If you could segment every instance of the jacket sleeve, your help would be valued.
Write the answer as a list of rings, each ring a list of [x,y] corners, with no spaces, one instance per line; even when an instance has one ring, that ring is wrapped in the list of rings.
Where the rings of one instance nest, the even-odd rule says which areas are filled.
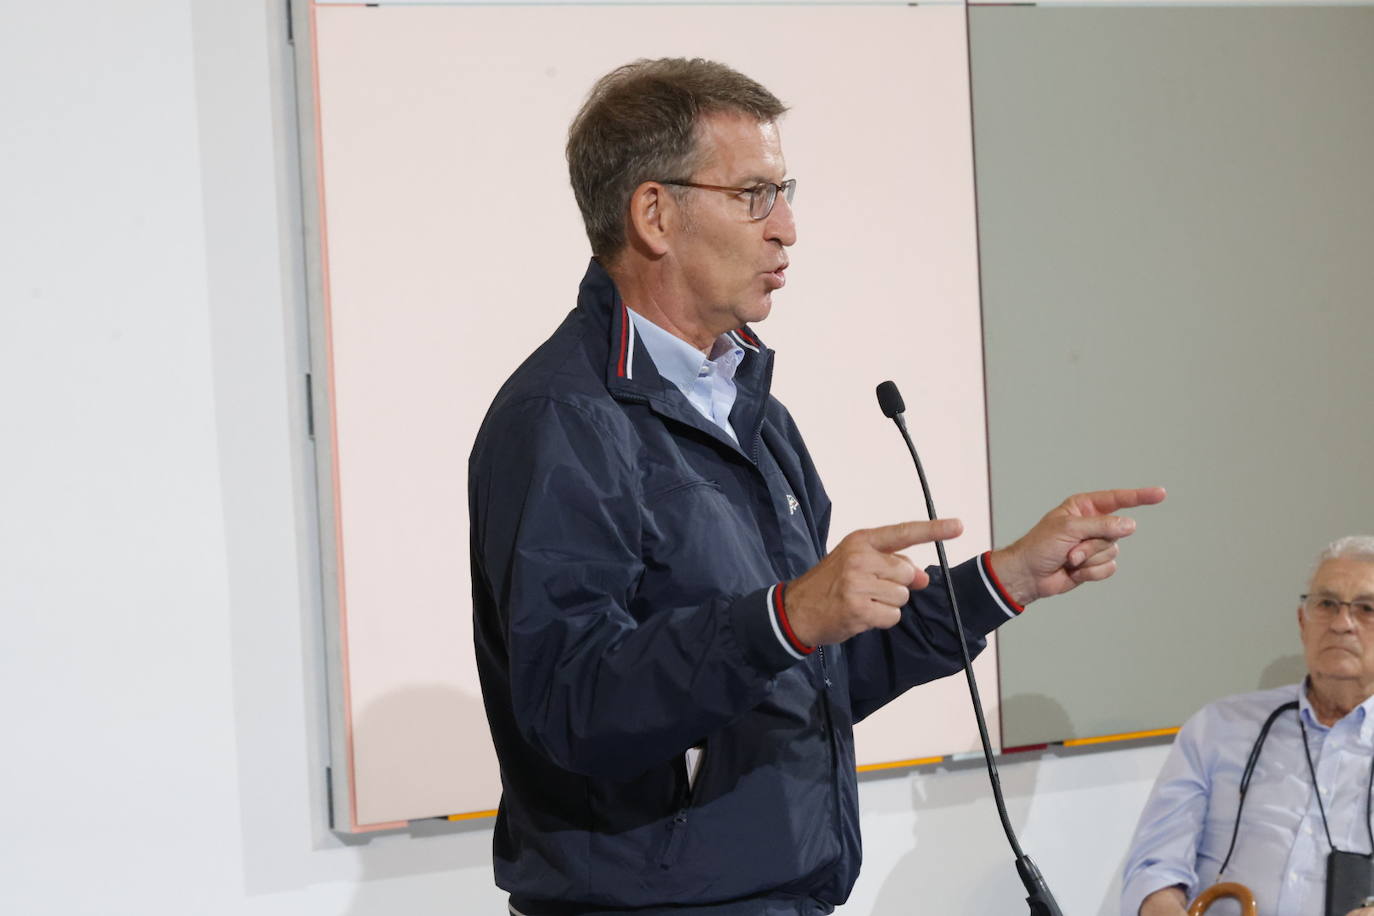
[[[856,723],[912,687],[959,671],[964,663],[939,567],[926,569],[932,580],[924,590],[914,591],[897,627],[886,630],[869,630],[845,642],[852,715]],[[986,634],[1020,613],[1021,607],[1001,588],[984,555],[950,569],[972,658],[986,646]],[[786,413],[786,432],[800,460],[816,532],[818,553],[824,554],[830,533],[831,503],[794,420]]]
[[[1148,895],[1163,888],[1181,884],[1190,898],[1199,890],[1196,868],[1198,847],[1211,794],[1211,777],[1202,755],[1200,736],[1205,730],[1206,708],[1188,721],[1180,730],[1141,814],[1124,867],[1121,912],[1124,916],[1137,916],[1142,902]]]
[[[625,451],[633,446],[582,408],[546,397],[504,406],[490,417],[472,457],[470,488],[474,575],[491,597],[484,628],[503,637],[512,712],[522,737],[561,768],[587,775],[628,779],[681,753],[762,700],[770,689],[774,675],[796,662],[772,631],[768,589],[711,600],[707,605],[630,610],[637,583],[645,571],[641,548],[640,481]]]
[[[956,673],[963,668],[963,658],[940,567],[931,567],[926,570],[931,580],[926,588],[914,591],[895,628],[869,630],[850,639],[846,644],[851,705],[856,723],[914,686]],[[1003,592],[991,570],[986,553],[951,568],[951,576],[971,658],[976,658],[986,645],[986,634],[1014,617],[1021,609]]]

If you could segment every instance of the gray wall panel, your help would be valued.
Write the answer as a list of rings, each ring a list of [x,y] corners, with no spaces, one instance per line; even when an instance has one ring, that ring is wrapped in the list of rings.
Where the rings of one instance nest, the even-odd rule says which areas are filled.
[[[1354,531],[1374,532],[1374,429],[1370,424],[1374,345],[1374,9],[1065,9],[995,8],[972,11],[972,60],[987,365],[994,530],[1000,544],[1026,528],[1048,504],[1076,489],[1160,483],[1171,489],[1166,505],[1139,513],[1141,532],[1127,543],[1122,571],[1113,582],[1047,603],[1001,632],[1004,740],[1008,746],[1177,725],[1204,702],[1227,693],[1286,682],[1302,672],[1294,611],[1312,556],[1328,539]]]

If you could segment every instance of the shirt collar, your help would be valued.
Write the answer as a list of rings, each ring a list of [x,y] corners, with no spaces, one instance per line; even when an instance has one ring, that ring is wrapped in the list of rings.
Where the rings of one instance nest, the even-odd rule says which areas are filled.
[[[1346,718],[1353,717],[1356,728],[1363,741],[1368,742],[1374,729],[1374,696],[1371,696],[1353,710]],[[1324,731],[1330,729],[1319,721],[1311,705],[1308,694],[1308,678],[1304,679],[1298,686],[1299,713],[1308,725]]]
[[[729,335],[722,335],[715,341],[709,358],[692,345],[627,307],[637,335],[650,356],[660,375],[685,393],[695,385],[703,370],[714,366],[716,372],[728,379],[732,378],[745,352]]]
[[[1308,680],[1304,678],[1298,685],[1298,714],[1303,720],[1308,725],[1324,731],[1328,728],[1319,721],[1315,714],[1310,701]]]

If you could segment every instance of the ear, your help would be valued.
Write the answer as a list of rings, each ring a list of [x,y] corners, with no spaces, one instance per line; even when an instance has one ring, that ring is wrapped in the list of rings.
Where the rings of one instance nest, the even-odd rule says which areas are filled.
[[[663,256],[668,250],[668,228],[675,218],[678,203],[663,186],[655,182],[644,182],[637,187],[631,196],[627,220],[628,242],[635,247],[655,257]]]

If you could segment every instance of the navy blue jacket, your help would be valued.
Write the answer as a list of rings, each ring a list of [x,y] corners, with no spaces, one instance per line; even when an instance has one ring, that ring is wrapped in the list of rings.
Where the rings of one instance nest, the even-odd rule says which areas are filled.
[[[730,418],[739,446],[695,409],[653,366],[607,273],[593,260],[583,281],[577,307],[500,389],[483,423],[470,458],[469,481],[475,644],[484,700],[502,773],[503,795],[493,838],[496,881],[527,916],[714,904],[712,913],[826,912],[846,899],[858,874],[860,843],[852,725],[910,687],[960,670],[960,655],[937,568],[892,630],[874,631],[807,654],[786,629],[784,583],[817,564],[825,549],[831,507],[793,419],[769,391],[774,356],[747,327],[731,333],[747,351],[735,377],[739,394]],[[1010,616],[980,558],[952,570],[972,650],[982,649],[985,634]],[[696,781],[689,786],[683,752],[704,746]]]

